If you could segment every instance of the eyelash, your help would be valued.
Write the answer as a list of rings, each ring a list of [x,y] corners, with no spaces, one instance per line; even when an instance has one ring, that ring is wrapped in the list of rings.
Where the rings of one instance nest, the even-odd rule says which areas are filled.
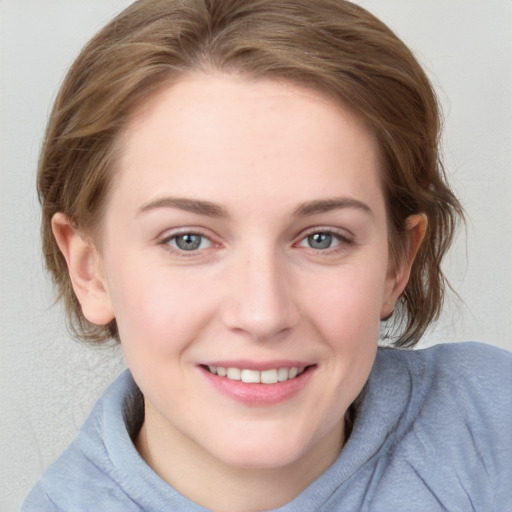
[[[202,252],[202,250],[207,249],[214,245],[213,240],[209,237],[202,233],[191,230],[192,231],[183,231],[171,234],[172,235],[167,236],[160,241],[160,244],[165,247],[165,249],[172,253],[182,256],[196,256]],[[180,248],[175,240],[188,236],[194,237],[200,237],[200,246],[189,250]],[[211,244],[207,247],[200,247],[205,241]],[[172,244],[173,240],[176,245]]]
[[[347,246],[352,245],[356,242],[348,236],[330,228],[316,228],[310,230],[301,236],[298,242],[293,244],[294,247],[304,247],[313,251],[318,254],[326,255],[343,250]],[[188,257],[195,256],[202,253],[206,249],[208,249],[215,245],[215,242],[208,236],[203,233],[191,230],[184,230],[167,236],[160,241],[160,244],[166,248],[169,252],[182,256]],[[334,246],[323,248],[317,248],[307,245],[308,239],[316,235],[321,235],[331,237],[337,242]],[[196,237],[200,237],[199,246],[189,250],[180,248],[176,240],[185,236]],[[209,243],[208,247],[200,247],[205,242]]]
[[[305,233],[298,242],[294,245],[303,247],[315,251],[315,253],[323,255],[328,255],[332,253],[341,251],[348,246],[356,244],[354,240],[345,234],[343,234],[338,231],[331,228],[314,228]],[[337,242],[334,246],[325,248],[315,248],[308,245],[302,245],[303,243],[307,243],[309,238],[316,235],[322,235],[331,237],[337,241]]]

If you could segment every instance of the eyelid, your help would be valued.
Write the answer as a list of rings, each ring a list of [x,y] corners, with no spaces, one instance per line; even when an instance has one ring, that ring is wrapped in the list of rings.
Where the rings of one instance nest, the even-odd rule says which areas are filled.
[[[179,228],[166,230],[157,239],[158,244],[165,247],[165,249],[172,253],[182,256],[196,256],[213,247],[222,245],[210,234],[206,234],[204,229],[193,227],[181,227]],[[193,235],[201,237],[209,241],[211,245],[205,248],[187,251],[170,244],[169,242],[183,235]]]
[[[344,256],[351,248],[355,247],[356,243],[354,236],[346,230],[338,228],[320,226],[316,226],[307,229],[301,233],[296,242],[294,242],[293,247],[305,251],[305,254],[322,258],[338,258]],[[321,233],[329,235],[335,238],[337,242],[334,246],[325,248],[317,248],[309,246],[307,239],[312,235]]]
[[[348,243],[355,243],[355,239],[353,234],[344,229],[337,228],[324,226],[316,226],[302,231],[298,238],[299,242],[310,236],[314,234],[319,233],[327,234],[335,236],[343,242]]]
[[[211,237],[197,229],[184,228],[186,229],[178,228],[180,229],[170,231],[166,230],[164,235],[158,236],[158,241],[161,243],[166,243],[174,238],[185,235],[191,235],[200,236],[207,239],[211,240]]]

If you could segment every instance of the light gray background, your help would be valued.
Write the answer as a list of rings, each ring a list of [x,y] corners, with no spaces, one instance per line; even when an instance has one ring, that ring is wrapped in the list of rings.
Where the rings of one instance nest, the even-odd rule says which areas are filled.
[[[40,253],[38,205],[34,189],[37,156],[48,111],[64,73],[79,49],[109,18],[131,2],[123,0],[0,0],[0,332],[0,511],[13,512],[44,469],[69,443],[98,394],[124,366],[120,354],[113,348],[93,350],[69,340],[60,307],[52,307],[53,293],[44,275]],[[512,2],[508,0],[359,0],[362,4],[389,24],[415,52],[428,71],[439,92],[445,114],[444,153],[451,180],[469,215],[467,234],[460,235],[445,268],[464,303],[450,298],[439,326],[427,335],[424,346],[441,341],[479,340],[511,349],[512,277]]]

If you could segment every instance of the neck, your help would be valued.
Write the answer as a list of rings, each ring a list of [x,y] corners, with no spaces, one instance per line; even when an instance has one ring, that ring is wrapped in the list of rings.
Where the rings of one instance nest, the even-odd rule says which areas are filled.
[[[140,454],[147,463],[159,476],[192,501],[204,507],[220,512],[250,512],[277,508],[291,501],[324,472],[335,460],[342,449],[344,437],[344,426],[340,424],[298,460],[284,466],[267,468],[234,467],[214,457],[186,436],[162,436],[157,426],[152,424],[147,415],[135,443]]]

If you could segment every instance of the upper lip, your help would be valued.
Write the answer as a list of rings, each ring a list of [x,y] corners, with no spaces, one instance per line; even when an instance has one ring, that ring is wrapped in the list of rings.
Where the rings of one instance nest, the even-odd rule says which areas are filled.
[[[310,361],[288,360],[257,361],[251,360],[213,360],[206,362],[200,364],[204,366],[213,366],[227,368],[235,368],[262,371],[283,368],[300,368],[310,366],[314,364]]]

